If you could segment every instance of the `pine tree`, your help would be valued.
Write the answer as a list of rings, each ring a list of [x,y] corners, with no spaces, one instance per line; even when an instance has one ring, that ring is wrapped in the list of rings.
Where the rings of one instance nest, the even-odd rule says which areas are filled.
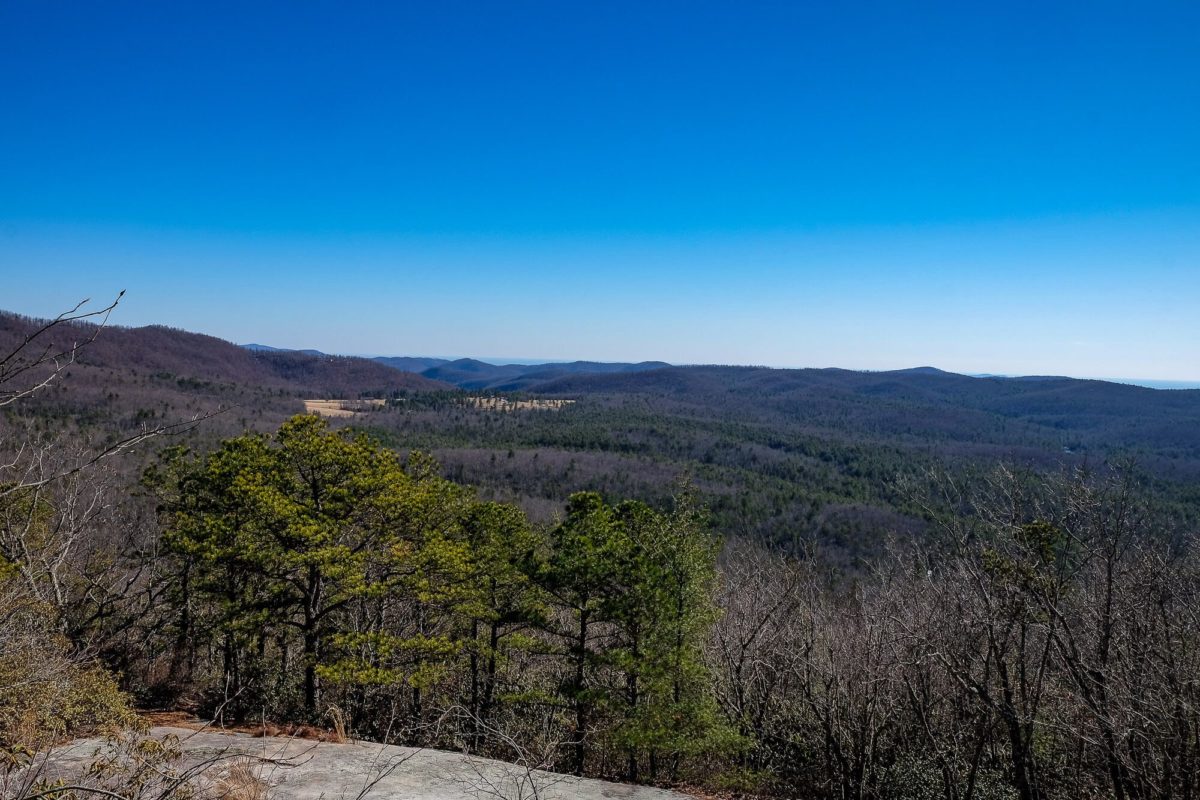
[[[177,493],[170,505],[166,544],[181,556],[181,577],[189,582],[188,593],[201,592],[218,601],[225,638],[227,677],[235,677],[248,635],[256,638],[261,653],[272,628],[291,628],[299,639],[303,676],[303,706],[308,717],[316,716],[320,692],[319,671],[325,644],[334,629],[333,617],[356,598],[384,590],[395,580],[397,570],[387,562],[398,553],[399,521],[407,513],[411,482],[394,454],[362,437],[330,432],[322,419],[300,415],[286,422],[273,439],[251,434],[226,441],[219,450],[179,472]],[[280,659],[286,666],[290,649],[285,645]]]
[[[539,582],[552,598],[559,613],[548,621],[546,630],[562,642],[567,671],[561,692],[573,719],[571,738],[573,747],[572,766],[575,774],[582,774],[586,762],[589,728],[597,708],[607,702],[607,689],[591,680],[602,663],[608,644],[605,623],[609,622],[613,608],[612,599],[620,588],[624,562],[629,556],[632,544],[613,511],[597,493],[584,492],[572,495],[568,503],[566,519],[551,531],[549,553],[539,576]]]

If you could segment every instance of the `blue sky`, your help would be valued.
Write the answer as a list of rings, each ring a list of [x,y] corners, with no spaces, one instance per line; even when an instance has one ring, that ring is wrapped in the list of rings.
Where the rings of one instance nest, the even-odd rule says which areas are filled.
[[[120,323],[162,322],[233,339],[343,352],[718,362],[884,369],[929,363],[956,371],[1200,379],[1200,3],[362,3],[74,3],[0,1],[0,307],[40,315],[127,288]]]

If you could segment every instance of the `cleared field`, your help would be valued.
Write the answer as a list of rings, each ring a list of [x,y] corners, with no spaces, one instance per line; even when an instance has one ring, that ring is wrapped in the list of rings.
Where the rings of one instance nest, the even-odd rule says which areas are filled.
[[[469,397],[464,400],[464,404],[470,407],[482,410],[509,411],[538,410],[560,410],[576,401],[568,399],[548,399],[540,398],[521,400],[512,400],[501,397]]]
[[[356,400],[304,400],[305,412],[333,418],[351,417],[356,416],[376,408],[380,408],[386,405],[386,401],[382,399],[360,399]]]

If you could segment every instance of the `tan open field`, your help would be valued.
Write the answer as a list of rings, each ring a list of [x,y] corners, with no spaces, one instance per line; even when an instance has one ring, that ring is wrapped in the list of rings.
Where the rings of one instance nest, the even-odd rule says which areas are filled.
[[[386,406],[386,401],[382,399],[358,399],[356,400],[304,400],[305,409],[307,413],[311,413],[326,417],[339,418],[356,416],[376,408],[380,408]]]

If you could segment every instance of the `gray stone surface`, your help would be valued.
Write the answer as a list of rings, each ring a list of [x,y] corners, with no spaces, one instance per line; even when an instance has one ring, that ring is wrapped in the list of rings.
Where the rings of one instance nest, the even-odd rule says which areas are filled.
[[[231,764],[249,765],[267,787],[266,800],[355,800],[458,800],[462,798],[491,798],[509,800],[600,800],[607,797],[628,800],[684,800],[685,795],[663,790],[527,770],[505,762],[467,757],[459,753],[365,743],[319,743],[308,740],[159,727],[150,732],[156,738],[174,735],[181,741],[185,765],[212,759],[205,778],[210,787],[224,778]],[[55,773],[66,774],[85,769],[103,743],[98,740],[83,740],[56,750],[50,758]]]

